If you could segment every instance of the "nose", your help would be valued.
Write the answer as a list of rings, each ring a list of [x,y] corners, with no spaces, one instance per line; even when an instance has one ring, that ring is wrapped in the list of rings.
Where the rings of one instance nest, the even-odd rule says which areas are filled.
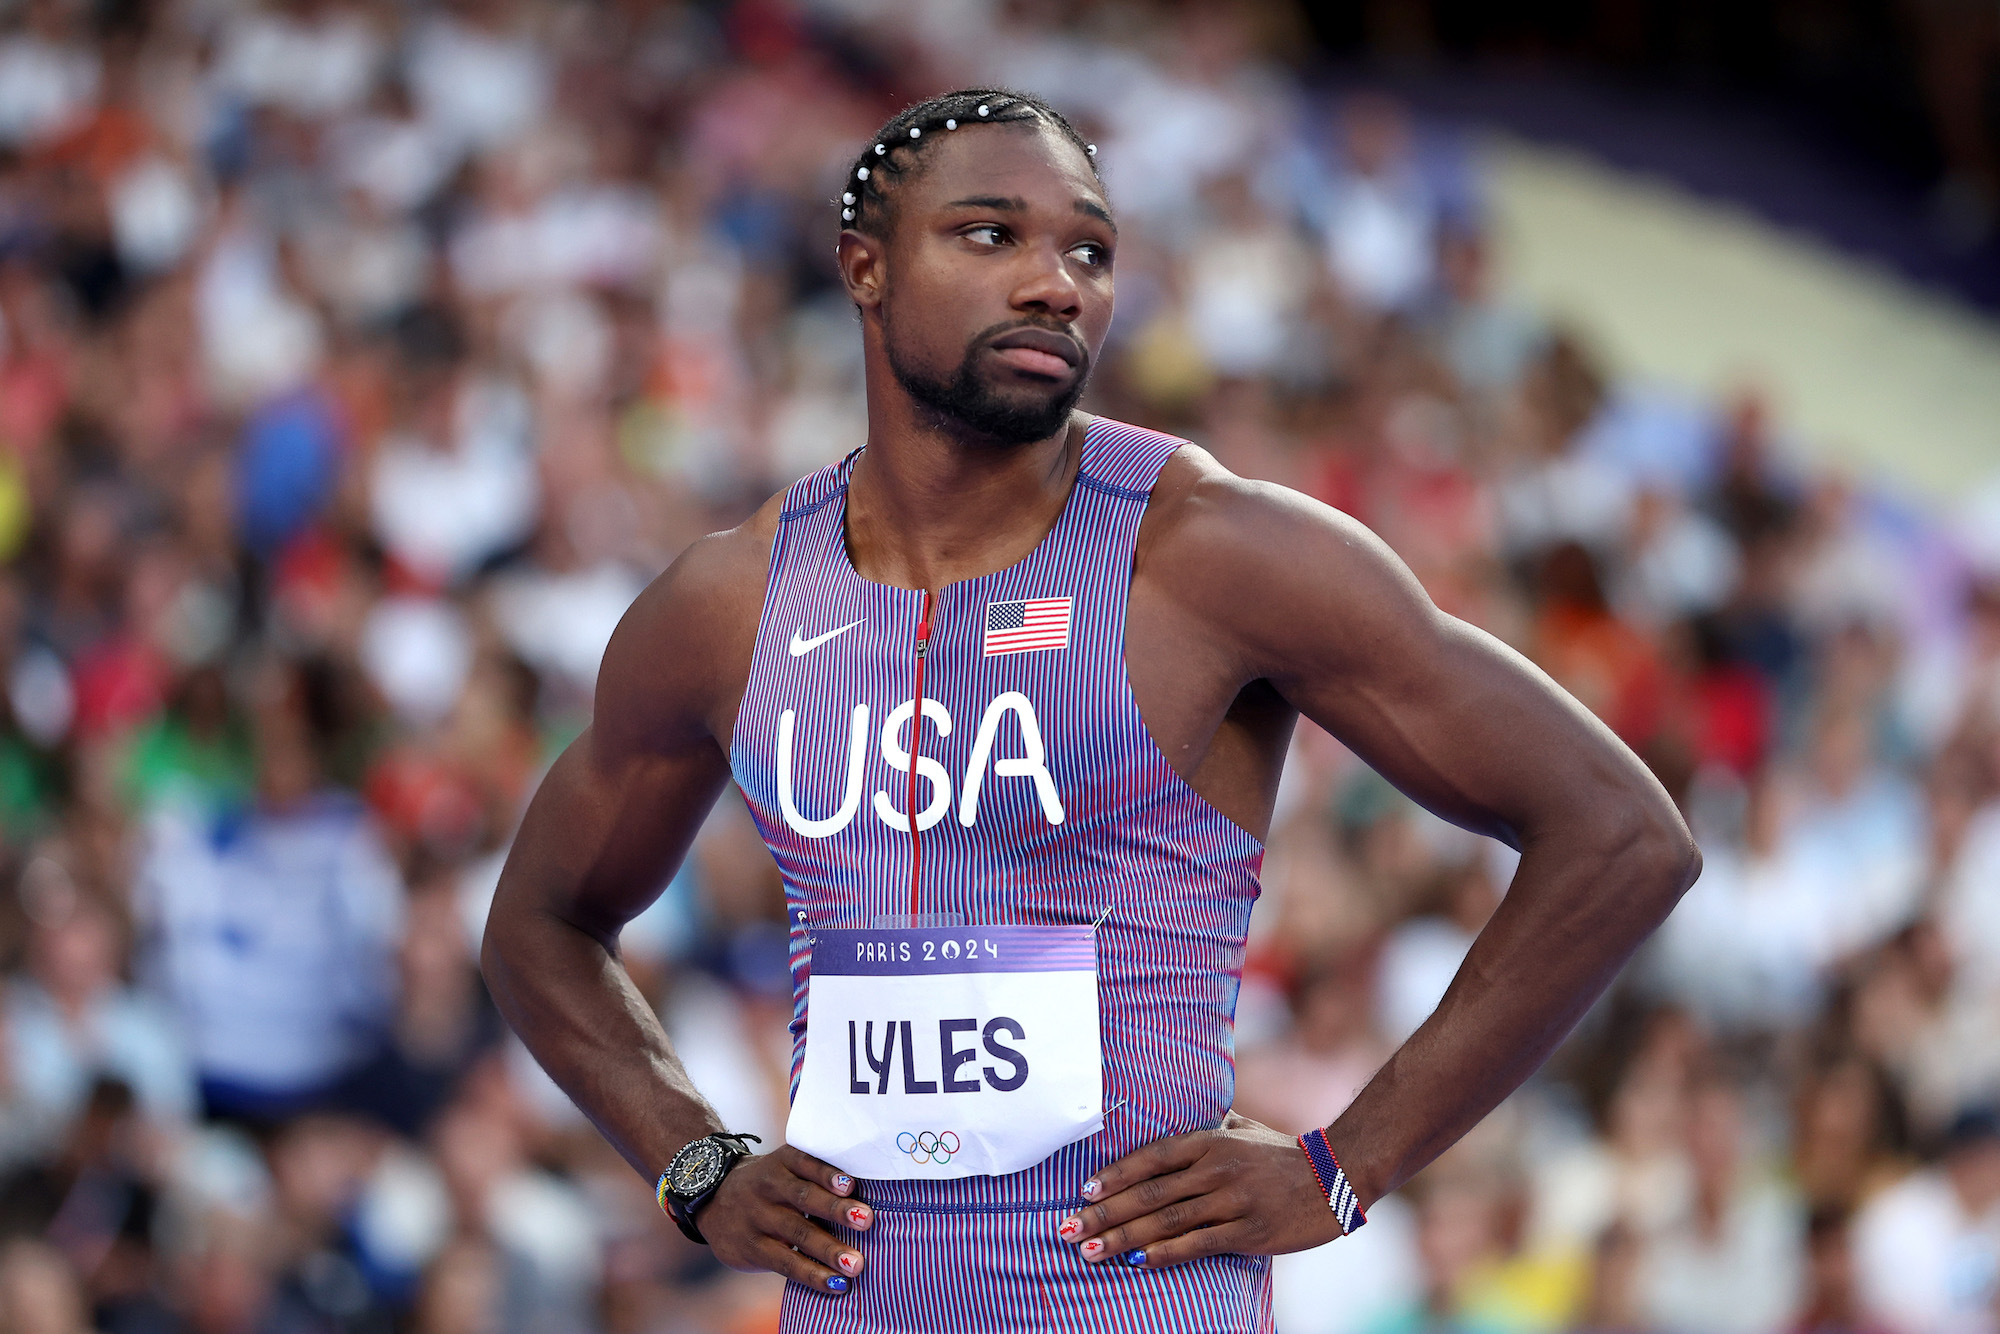
[[[1022,248],[1022,260],[1026,271],[1020,276],[1010,302],[1015,310],[1050,315],[1066,323],[1074,321],[1081,315],[1082,292],[1061,251],[1051,242]]]

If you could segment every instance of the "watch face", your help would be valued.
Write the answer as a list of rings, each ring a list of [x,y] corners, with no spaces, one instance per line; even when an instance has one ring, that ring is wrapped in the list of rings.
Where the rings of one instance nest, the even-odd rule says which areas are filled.
[[[727,1159],[724,1147],[711,1139],[701,1139],[681,1149],[670,1166],[668,1186],[675,1194],[696,1197],[714,1186],[722,1174]]]

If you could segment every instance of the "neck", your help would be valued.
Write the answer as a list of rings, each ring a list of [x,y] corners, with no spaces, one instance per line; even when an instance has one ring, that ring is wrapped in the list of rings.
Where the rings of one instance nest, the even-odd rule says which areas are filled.
[[[930,590],[1006,568],[1031,552],[1053,525],[1066,503],[1078,466],[1087,419],[1074,412],[1068,425],[1045,439],[1014,447],[964,440],[894,386],[871,386],[868,448],[855,466],[848,495],[846,528],[849,553],[857,571],[874,582]]]

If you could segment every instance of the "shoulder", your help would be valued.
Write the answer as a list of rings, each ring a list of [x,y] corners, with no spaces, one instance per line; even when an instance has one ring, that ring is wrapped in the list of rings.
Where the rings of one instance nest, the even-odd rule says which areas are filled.
[[[652,744],[672,744],[709,731],[723,700],[740,691],[749,673],[772,547],[788,493],[780,492],[741,525],[697,539],[640,593],[623,616],[604,654],[597,685],[596,716],[616,720],[636,739]]]
[[[1348,515],[1289,487],[1236,476],[1198,445],[1185,443],[1166,461],[1153,488],[1141,541],[1141,555],[1214,557],[1230,555],[1255,562],[1277,559],[1279,544],[1287,537],[1308,536],[1374,554],[1382,545],[1366,527]]]
[[[629,638],[634,632],[671,631],[678,637],[694,627],[713,628],[728,621],[748,598],[760,602],[772,547],[787,493],[779,493],[765,502],[754,515],[737,527],[705,535],[689,545],[634,601],[618,631]]]
[[[1325,626],[1330,616],[1351,631],[1378,621],[1404,622],[1436,612],[1408,569],[1375,534],[1354,518],[1288,487],[1237,476],[1192,443],[1179,449],[1163,467],[1153,490],[1135,554],[1134,584],[1177,602],[1218,632],[1242,641],[1250,651],[1294,640],[1303,618]]]

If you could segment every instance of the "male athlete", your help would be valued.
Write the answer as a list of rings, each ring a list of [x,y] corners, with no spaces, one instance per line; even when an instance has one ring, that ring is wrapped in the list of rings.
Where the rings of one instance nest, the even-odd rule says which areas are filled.
[[[1235,478],[1193,445],[1074,410],[1111,321],[1117,229],[1089,146],[1051,109],[1023,95],[973,90],[912,107],[869,143],[843,189],[839,265],[866,347],[867,446],[773,499],[746,525],[696,542],[634,603],[605,652],[593,724],[552,766],[515,841],[488,924],[483,967],[499,1005],[544,1066],[695,1235],[731,1267],[786,1275],[786,1330],[1268,1330],[1268,1256],[1326,1244],[1456,1140],[1536,1068],[1693,880],[1700,858],[1667,795],[1611,733],[1520,656],[1435,608],[1403,564],[1357,522],[1281,487]],[[1234,1004],[1266,830],[1295,718],[1305,713],[1429,809],[1520,850],[1517,877],[1434,1014],[1325,1130],[1298,1140],[1232,1113]],[[703,1101],[617,959],[618,932],[668,881],[724,784],[735,779],[785,877],[796,989],[793,1141],[830,1142],[836,1124],[859,1126],[855,1161],[828,1161],[790,1143],[754,1153]],[[1020,1169],[969,1176],[937,1161],[953,1152]],[[860,1167],[908,1148],[895,1172]]]

